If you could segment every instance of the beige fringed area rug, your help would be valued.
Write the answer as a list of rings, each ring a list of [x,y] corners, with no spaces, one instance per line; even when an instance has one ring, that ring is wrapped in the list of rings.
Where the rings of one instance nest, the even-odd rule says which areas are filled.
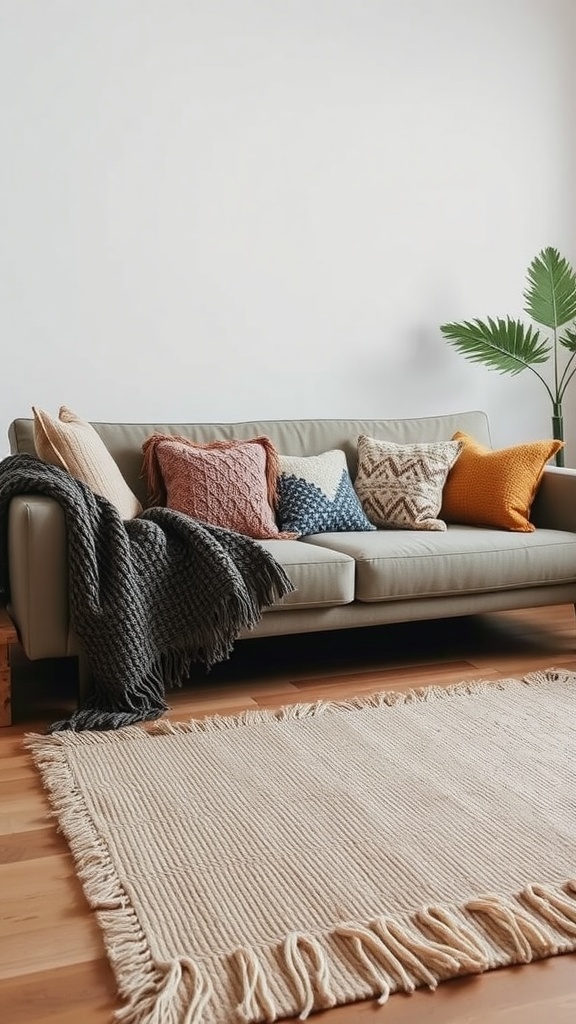
[[[494,683],[477,683],[286,708],[181,724],[158,723],[152,734],[136,726],[110,733],[61,733],[27,740],[74,856],[88,899],[99,920],[124,1004],[118,1018],[125,1024],[223,1024],[273,1021],[371,997],[385,1002],[390,993],[511,964],[576,950],[576,675],[562,670]]]

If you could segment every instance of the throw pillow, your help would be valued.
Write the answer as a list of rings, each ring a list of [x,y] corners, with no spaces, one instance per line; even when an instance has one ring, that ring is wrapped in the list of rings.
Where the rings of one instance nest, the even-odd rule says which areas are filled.
[[[451,522],[525,532],[532,532],[535,528],[529,521],[532,504],[546,463],[564,444],[559,440],[543,440],[498,450],[487,449],[467,434],[458,431],[454,436],[463,446],[457,463],[449,475],[444,489],[441,516]]]
[[[294,537],[292,533],[280,533],[275,518],[276,488],[278,472],[278,453],[269,439],[263,437],[246,440],[219,440],[206,444],[197,443],[183,437],[154,434],[143,445],[143,468],[152,504],[162,504],[210,524],[230,529],[256,539]]]
[[[340,450],[334,450],[313,456],[280,456],[279,464],[277,516],[281,529],[292,531],[299,535],[308,535],[327,532],[364,531],[376,529],[366,517],[352,484],[347,465],[345,453]]]
[[[446,523],[438,517],[442,501],[442,490],[449,472],[459,455],[462,445],[459,441],[401,444],[383,441],[362,435],[358,439],[358,470],[354,486],[367,516],[376,526],[418,530],[446,531]]]
[[[33,406],[35,448],[39,458],[48,463],[68,471],[70,475],[86,484],[97,494],[105,498],[116,507],[123,520],[134,519],[142,510],[140,503],[124,479],[118,466],[93,426],[66,407],[61,406],[57,421],[44,411]]]

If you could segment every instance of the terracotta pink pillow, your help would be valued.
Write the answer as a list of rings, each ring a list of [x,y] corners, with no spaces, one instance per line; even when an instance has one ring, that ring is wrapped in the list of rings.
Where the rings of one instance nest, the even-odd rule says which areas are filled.
[[[247,440],[218,441],[205,445],[195,443],[186,438],[155,434],[148,438],[143,447],[145,475],[152,504],[162,504],[210,524],[230,529],[256,539],[283,538],[296,536],[278,531],[274,511],[278,463],[275,449],[267,437]]]

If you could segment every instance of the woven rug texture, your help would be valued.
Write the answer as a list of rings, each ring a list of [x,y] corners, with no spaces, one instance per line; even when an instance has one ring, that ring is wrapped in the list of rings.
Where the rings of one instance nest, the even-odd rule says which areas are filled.
[[[391,993],[436,986],[445,979],[576,950],[576,674],[552,669],[519,679],[375,695],[337,703],[325,702],[181,723],[159,722],[150,730],[134,725],[115,733],[69,732],[26,738],[70,848],[88,900],[97,916],[119,987],[121,1024],[248,1024],[307,1016],[316,1010],[369,998],[385,1002]]]

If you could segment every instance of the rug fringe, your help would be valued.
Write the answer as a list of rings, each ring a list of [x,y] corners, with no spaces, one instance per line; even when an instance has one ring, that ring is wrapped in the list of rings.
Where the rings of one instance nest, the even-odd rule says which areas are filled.
[[[336,1004],[336,997],[330,990],[330,976],[327,956],[324,947],[314,936],[295,933],[291,933],[284,941],[282,953],[290,978],[298,993],[301,1004],[300,1020],[305,1020],[313,1010],[329,1009]]]
[[[572,897],[576,895],[576,880],[571,880],[566,883],[564,893],[560,895],[554,893],[544,886],[534,885],[527,887],[522,894],[523,901],[535,912],[545,919],[558,930],[571,936],[576,936],[576,904]]]
[[[443,907],[429,907],[415,912],[414,921],[425,935],[432,938],[441,945],[450,948],[452,957],[456,955],[467,973],[479,973],[489,968],[491,964],[491,957],[490,950],[486,942],[479,937],[477,933]]]
[[[116,743],[128,740],[147,742],[150,737],[182,733],[205,733],[261,724],[313,718],[323,714],[412,704],[481,694],[491,689],[504,689],[510,686],[544,686],[554,682],[574,680],[574,673],[561,669],[552,668],[533,672],[520,678],[463,681],[446,687],[436,686],[413,688],[405,692],[389,690],[337,700],[321,700],[284,705],[278,708],[247,709],[234,715],[213,715],[181,721],[161,720],[148,724],[145,729],[138,725],[129,725],[110,732],[69,730],[48,735],[27,734],[23,741],[31,750],[36,746],[46,747],[49,743],[76,746],[87,744]]]
[[[212,984],[201,968],[190,959],[183,957],[167,963],[155,962],[136,913],[124,888],[117,875],[107,848],[94,828],[64,749],[72,744],[112,741],[121,734],[83,733],[29,734],[23,740],[42,776],[52,807],[52,811],[69,843],[88,903],[96,915],[106,940],[107,952],[116,975],[120,995],[129,1001],[115,1015],[120,1024],[202,1024],[206,1009],[213,996]],[[134,725],[121,730],[124,739],[146,739],[146,732]]]
[[[559,948],[546,930],[539,924],[534,915],[523,912],[520,907],[498,896],[491,895],[470,901],[466,904],[466,908],[470,913],[480,916],[486,929],[499,947],[512,955],[514,963],[528,963],[533,960],[556,954]]]
[[[413,688],[405,692],[389,690],[337,700],[321,700],[284,705],[275,709],[247,709],[235,715],[213,715],[181,721],[163,720],[153,723],[147,731],[147,735],[165,735],[181,733],[204,733],[253,725],[306,719],[329,713],[387,707],[447,699],[456,696],[473,696],[491,689],[504,689],[510,686],[542,686],[565,679],[574,679],[574,673],[552,668],[545,671],[537,671],[520,678],[463,681],[446,687],[436,686]]]
[[[213,989],[211,983],[196,964],[188,958],[183,957],[166,964],[156,964],[153,983],[148,980],[134,990],[127,1005],[115,1012],[115,1020],[122,1024],[201,1024],[205,1017],[205,1011],[213,996]]]
[[[426,985],[432,990],[436,989],[440,981],[464,973],[480,973],[490,968],[490,954],[486,943],[479,937],[474,936],[470,929],[464,929],[440,907],[431,907],[422,912],[433,920],[436,915],[443,916],[450,924],[443,923],[442,929],[446,942],[439,943],[420,932],[384,917],[377,918],[367,927],[358,928],[350,927],[336,929],[336,935],[351,940],[354,954],[378,981],[380,991],[378,1003],[386,1002],[390,993],[398,989],[411,993],[420,985]],[[418,925],[418,917],[414,915],[413,923]]]
[[[555,938],[554,931],[566,930],[572,937],[576,932],[576,882],[566,882],[560,895],[542,886],[529,886],[515,897],[483,896],[457,908],[434,906],[423,908],[403,921],[382,916],[365,923],[342,924],[324,934],[290,933],[280,945],[261,949],[241,947],[236,950],[232,959],[237,982],[241,985],[242,999],[236,1010],[236,1019],[244,1024],[277,1021],[283,1014],[274,997],[275,977],[279,966],[296,1001],[298,1019],[306,1021],[311,1013],[340,1004],[342,999],[331,976],[330,964],[343,966],[364,982],[379,1004],[385,1003],[393,992],[413,993],[421,985],[435,990],[440,982],[459,976],[481,973],[505,964],[526,963],[573,949],[574,945]],[[524,909],[520,903],[525,900],[533,902],[533,910]]]
[[[240,1021],[247,1022],[261,1020],[269,1024],[277,1020],[280,1012],[275,1002],[269,987],[267,974],[260,960],[253,949],[246,947],[241,947],[236,950],[233,958],[235,962],[240,975],[240,984],[243,995],[242,1001],[237,1008],[237,1016]]]
[[[48,734],[29,733],[24,735],[23,740],[24,747],[29,749],[36,763],[40,765],[39,757],[50,757],[49,752],[72,746],[83,746],[107,744],[129,741],[146,742],[147,733],[141,724],[126,725],[117,730],[105,731],[75,730],[66,730]],[[62,755],[54,753],[57,758]]]

